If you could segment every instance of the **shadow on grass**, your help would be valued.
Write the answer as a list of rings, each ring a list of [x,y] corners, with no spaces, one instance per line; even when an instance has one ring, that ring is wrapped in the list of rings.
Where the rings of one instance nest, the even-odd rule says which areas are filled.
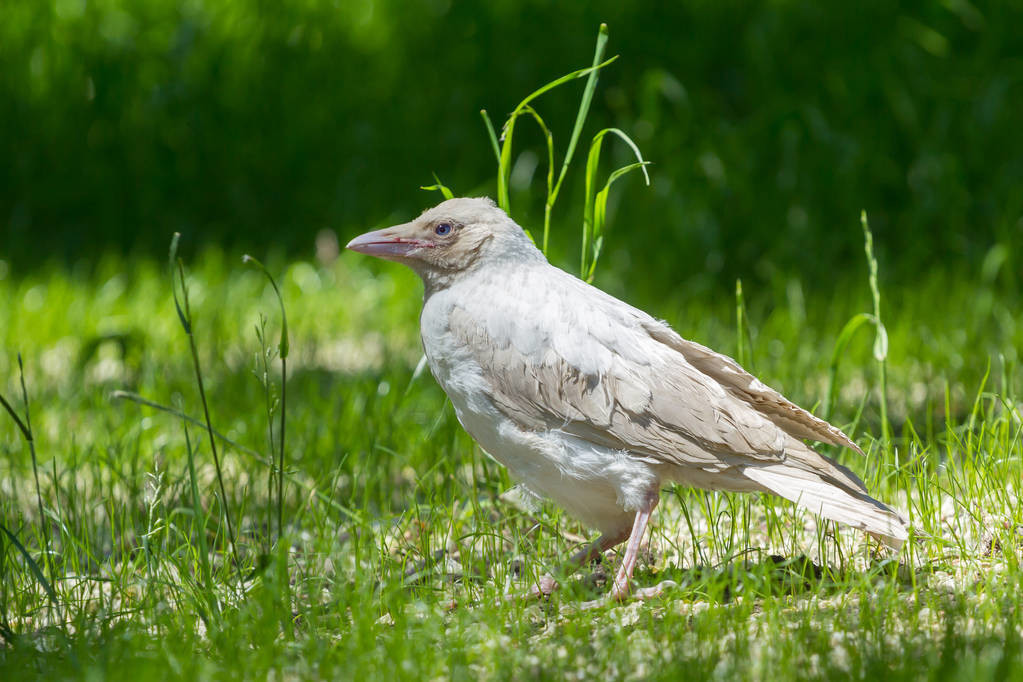
[[[912,586],[907,567],[899,565],[895,559],[884,559],[873,562],[867,570],[841,569],[816,563],[805,555],[788,557],[771,554],[757,560],[739,559],[721,565],[686,568],[668,567],[654,574],[648,571],[638,571],[636,578],[638,584],[644,584],[654,577],[658,581],[670,580],[678,585],[670,593],[676,598],[696,598],[718,603],[727,603],[741,596],[758,598],[812,594],[825,597],[847,592],[858,582],[896,579],[901,589],[910,590]]]
[[[737,559],[714,566],[703,565],[687,568],[670,566],[659,569],[641,565],[633,579],[633,587],[641,590],[662,586],[665,599],[695,600],[726,604],[740,597],[755,598],[809,595],[825,598],[862,590],[864,583],[877,583],[893,581],[899,591],[912,592],[914,579],[909,567],[892,558],[874,560],[866,570],[848,568],[843,570],[817,563],[805,555],[789,557],[767,553],[758,559]],[[491,579],[495,568],[481,561],[473,561],[470,566],[462,565],[462,557],[438,550],[432,556],[419,560],[405,569],[402,583],[405,589],[422,597],[445,590],[437,582],[482,584]],[[602,597],[610,588],[616,565],[612,558],[603,556],[574,576],[558,576],[563,601],[586,601]],[[526,592],[527,582],[519,559],[511,559],[508,571]],[[922,580],[929,568],[915,570],[917,580]],[[463,570],[453,570],[451,566],[459,566]]]

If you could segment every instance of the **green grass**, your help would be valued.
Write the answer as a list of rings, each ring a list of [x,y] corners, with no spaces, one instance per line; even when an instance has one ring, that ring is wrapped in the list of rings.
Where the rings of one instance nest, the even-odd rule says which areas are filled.
[[[1007,246],[995,246],[978,274],[934,270],[908,287],[886,290],[865,215],[866,264],[822,285],[793,273],[762,276],[769,286],[700,295],[686,284],[667,291],[617,254],[597,283],[624,297],[660,289],[656,299],[633,301],[672,323],[683,335],[737,356],[768,383],[847,428],[868,456],[834,453],[863,475],[873,493],[908,513],[916,537],[897,557],[857,533],[813,518],[779,499],[674,489],[663,495],[635,581],[664,589],[657,599],[620,605],[601,601],[615,556],[562,581],[563,589],[542,604],[513,598],[585,540],[588,532],[553,508],[532,509],[513,492],[506,473],[470,441],[422,364],[416,326],[421,287],[409,271],[350,255],[338,259],[324,238],[319,262],[257,261],[207,248],[193,264],[176,259],[176,236],[167,265],[111,256],[82,270],[46,269],[18,277],[0,260],[1,395],[0,446],[0,677],[149,679],[240,678],[649,678],[907,678],[1020,679],[1022,512],[1018,497],[1023,443],[1017,348],[1023,347],[1023,329]],[[537,89],[509,114],[501,139],[483,113],[496,158],[499,202],[508,208],[514,124],[522,115],[540,125],[547,151],[547,184],[541,243],[546,251],[554,207],[591,103],[608,33],[601,27],[592,65]],[[590,139],[586,165],[580,275],[592,280],[603,245],[610,185],[622,174],[646,168],[638,148],[623,131],[606,127]],[[563,157],[556,159],[553,134],[532,104],[539,95],[585,75],[587,85]],[[610,133],[637,158],[598,181],[602,140]],[[869,323],[874,341],[857,331]]]
[[[1023,347],[1020,301],[998,288],[998,277],[932,274],[905,290],[882,290],[888,340],[887,393],[892,439],[883,440],[871,335],[854,334],[839,357],[833,420],[849,429],[868,457],[841,454],[877,495],[909,513],[919,538],[896,560],[849,530],[821,525],[779,499],[673,490],[664,493],[636,579],[641,586],[675,582],[655,601],[582,608],[606,591],[607,566],[589,568],[543,605],[501,599],[562,560],[589,533],[551,506],[530,512],[503,495],[513,482],[465,435],[428,372],[417,374],[419,283],[404,269],[347,254],[331,262],[267,262],[281,287],[289,322],[286,466],[282,500],[268,483],[269,463],[279,441],[279,304],[264,274],[241,264],[241,256],[208,249],[186,266],[194,335],[213,427],[235,443],[217,442],[241,570],[234,565],[188,341],[174,308],[166,265],[107,257],[89,273],[55,269],[0,280],[0,393],[24,416],[16,353],[23,353],[44,520],[40,515],[29,448],[13,420],[0,413],[0,521],[19,541],[0,540],[0,677],[155,679],[302,677],[431,678],[593,677],[898,678],[1020,679],[1023,518],[1018,498],[1022,451],[1017,347]],[[735,355],[738,339],[757,374],[805,406],[821,408],[828,394],[832,350],[847,320],[872,306],[864,264],[862,276],[820,287],[793,275],[756,292],[745,286],[739,334],[731,292],[696,299],[683,287],[638,303],[689,337]],[[629,299],[629,270],[599,272],[596,282]],[[112,395],[125,390],[194,416],[199,424]],[[285,523],[277,541],[278,503]]]

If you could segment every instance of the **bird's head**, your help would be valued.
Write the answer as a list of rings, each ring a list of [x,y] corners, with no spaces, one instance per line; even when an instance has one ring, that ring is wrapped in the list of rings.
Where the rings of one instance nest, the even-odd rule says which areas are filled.
[[[488,198],[453,198],[427,210],[413,221],[360,235],[347,244],[348,249],[407,265],[420,275],[428,287],[441,285],[462,273],[474,269],[484,263],[544,259],[520,227]]]

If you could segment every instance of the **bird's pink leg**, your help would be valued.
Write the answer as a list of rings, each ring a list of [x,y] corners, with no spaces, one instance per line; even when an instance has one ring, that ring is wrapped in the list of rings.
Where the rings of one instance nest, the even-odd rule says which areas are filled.
[[[610,599],[622,601],[629,594],[631,580],[637,559],[641,542],[650,517],[659,500],[659,495],[654,494],[650,499],[645,507],[637,511],[632,531],[629,538],[624,560],[616,577],[614,585],[610,595]]]

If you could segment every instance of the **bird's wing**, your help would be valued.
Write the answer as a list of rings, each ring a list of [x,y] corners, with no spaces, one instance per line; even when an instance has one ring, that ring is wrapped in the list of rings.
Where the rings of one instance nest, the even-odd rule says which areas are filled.
[[[731,358],[716,352],[700,344],[684,339],[665,323],[651,319],[643,324],[651,337],[678,352],[693,366],[707,376],[712,378],[733,396],[747,403],[775,424],[794,437],[819,441],[852,449],[863,455],[863,451],[844,432],[793,403],[776,391],[761,382]]]
[[[558,429],[600,444],[666,462],[711,469],[783,459],[791,434],[758,409],[758,405],[693,362],[672,344],[653,318],[557,270],[545,268],[520,271],[499,280],[480,285],[452,306],[447,325],[460,346],[468,350],[481,368],[496,406],[525,429]]]

